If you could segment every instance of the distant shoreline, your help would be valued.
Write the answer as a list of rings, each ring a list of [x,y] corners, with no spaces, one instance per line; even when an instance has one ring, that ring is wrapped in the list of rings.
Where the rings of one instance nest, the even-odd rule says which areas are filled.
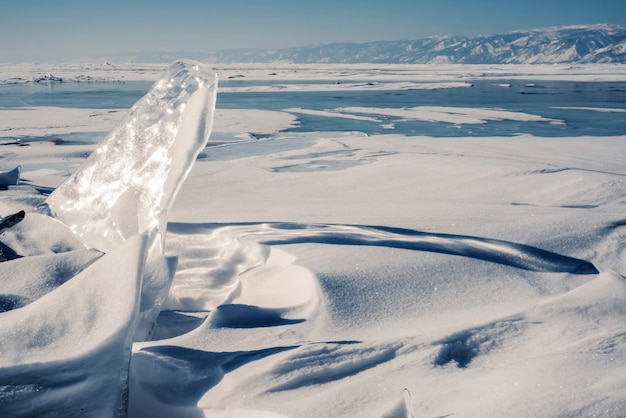
[[[481,64],[455,64],[443,65],[415,64],[258,64],[242,63],[244,64],[216,64],[211,66],[218,72],[220,79],[265,80],[326,80],[336,82],[349,76],[351,80],[374,81],[455,82],[477,80],[553,80],[590,82],[597,81],[626,81],[626,65],[620,64],[505,64],[501,65]],[[120,64],[76,63],[67,64],[49,63],[0,63],[0,84],[79,82],[104,82],[155,81],[160,78],[168,66],[167,64]]]

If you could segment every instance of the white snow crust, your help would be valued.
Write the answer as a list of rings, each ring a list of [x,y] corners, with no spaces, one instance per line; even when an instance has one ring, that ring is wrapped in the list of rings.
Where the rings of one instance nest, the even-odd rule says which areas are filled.
[[[377,107],[315,110],[292,108],[280,112],[216,109],[210,146],[204,146],[211,125],[214,86],[202,94],[191,93],[178,128],[168,132],[162,107],[105,113],[90,126],[89,113],[71,109],[0,109],[3,124],[0,172],[21,166],[20,181],[0,191],[0,217],[26,210],[25,220],[0,232],[1,249],[8,259],[0,267],[0,340],[0,416],[8,416],[261,417],[620,416],[626,408],[626,220],[626,136],[541,138],[533,136],[456,138],[364,134],[357,132],[283,132],[296,124],[298,113],[371,120],[390,115],[399,119],[474,123],[495,120],[559,123],[537,115],[486,108],[420,107],[394,110]],[[120,122],[101,145],[56,144],[41,140],[22,147],[11,135],[44,136],[52,123],[42,118],[54,111],[67,132],[97,132]],[[552,78],[623,79],[622,67],[506,67],[492,69],[526,76]],[[168,163],[161,166],[129,140],[122,154],[108,153],[125,128],[142,126],[170,139],[162,143]],[[322,66],[273,68],[260,66],[243,73],[260,78],[289,71],[302,80],[331,80],[336,69]],[[445,77],[461,75],[464,81],[476,76],[474,67],[446,67],[444,77],[417,65],[401,70],[422,76],[421,82],[448,82]],[[376,69],[354,66],[343,77],[360,81]],[[98,205],[103,185],[119,193],[111,206]],[[33,211],[47,201],[58,219]],[[156,129],[133,123],[145,116]],[[199,66],[205,80],[212,80],[212,71]],[[160,176],[153,188],[141,188]]]

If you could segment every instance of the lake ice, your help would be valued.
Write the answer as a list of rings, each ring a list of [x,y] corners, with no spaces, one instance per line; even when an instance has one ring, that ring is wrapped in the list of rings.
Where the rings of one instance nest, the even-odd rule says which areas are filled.
[[[47,194],[71,176],[95,148],[94,142],[128,114],[118,106],[72,105],[3,108],[0,172],[21,165],[20,183],[0,192],[0,216],[26,209],[25,220],[1,232],[2,249],[14,259],[0,264],[2,279],[19,276],[44,283],[61,274],[56,290],[26,305],[1,314],[2,348],[0,411],[18,403],[26,408],[10,412],[27,417],[48,401],[60,411],[90,408],[93,415],[119,409],[118,396],[125,391],[123,373],[110,365],[123,363],[133,326],[161,309],[150,339],[133,343],[128,382],[129,416],[363,416],[617,416],[626,409],[625,234],[626,172],[622,79],[582,85],[599,93],[576,101],[578,93],[554,94],[554,102],[535,101],[515,92],[553,81],[485,80],[485,89],[525,98],[518,102],[475,96],[481,85],[430,90],[367,90],[354,93],[339,92],[228,92],[218,95],[210,141],[192,160],[176,156],[175,161],[195,162],[169,211],[162,253],[144,268],[139,261],[155,250],[141,229],[125,228],[109,245],[94,239],[91,251],[66,226],[32,210],[47,200]],[[43,341],[19,329],[26,318],[41,318],[50,348],[34,354]],[[147,292],[156,302],[143,306],[138,280],[148,274],[161,279]],[[68,397],[63,390],[79,378],[84,397]],[[131,199],[124,197],[114,219],[126,218]],[[47,384],[53,389],[42,404],[34,402]],[[172,279],[166,300],[159,299],[159,289]],[[14,283],[0,294],[21,292]],[[86,346],[95,356],[74,355]],[[68,216],[67,223],[96,212]],[[84,370],[75,376],[69,366]]]
[[[510,80],[506,83],[492,80],[474,80],[463,82],[372,82],[344,81],[340,84],[329,84],[324,80],[300,84],[269,80],[226,79],[222,81],[218,107],[224,109],[256,109],[288,112],[298,117],[299,125],[289,130],[298,132],[355,130],[371,134],[392,133],[444,137],[516,135],[525,133],[540,136],[621,135],[626,128],[626,82],[618,81],[610,82],[541,80],[532,82],[528,80]],[[42,106],[97,109],[128,108],[148,90],[150,83],[135,81],[122,83],[61,83],[46,85],[18,84],[0,85],[0,107]],[[474,119],[462,118],[458,112],[473,112]],[[417,107],[418,112],[403,112]],[[500,116],[495,116],[496,111],[504,111]]]

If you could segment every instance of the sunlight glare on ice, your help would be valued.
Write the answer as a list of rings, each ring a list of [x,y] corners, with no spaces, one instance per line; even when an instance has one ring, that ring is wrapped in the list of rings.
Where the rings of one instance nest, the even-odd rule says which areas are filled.
[[[156,83],[150,92],[133,107],[128,116],[119,123],[85,163],[49,196],[46,203],[55,217],[68,225],[85,245],[106,251],[115,242],[157,227],[163,234],[168,212],[181,185],[190,170],[199,152],[206,144],[211,130],[218,79],[214,73],[196,63],[180,61],[170,67],[167,77]]]

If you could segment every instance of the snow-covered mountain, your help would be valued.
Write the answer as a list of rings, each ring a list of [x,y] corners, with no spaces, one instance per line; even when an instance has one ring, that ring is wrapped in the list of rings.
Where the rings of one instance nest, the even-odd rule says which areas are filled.
[[[226,50],[209,54],[209,62],[278,62],[301,63],[412,63],[423,64],[448,63],[471,64],[510,64],[570,63],[626,63],[626,28],[614,25],[598,24],[594,25],[562,26],[492,35],[464,36],[447,35],[414,40],[388,41],[378,41],[362,43],[339,43],[271,50]]]

